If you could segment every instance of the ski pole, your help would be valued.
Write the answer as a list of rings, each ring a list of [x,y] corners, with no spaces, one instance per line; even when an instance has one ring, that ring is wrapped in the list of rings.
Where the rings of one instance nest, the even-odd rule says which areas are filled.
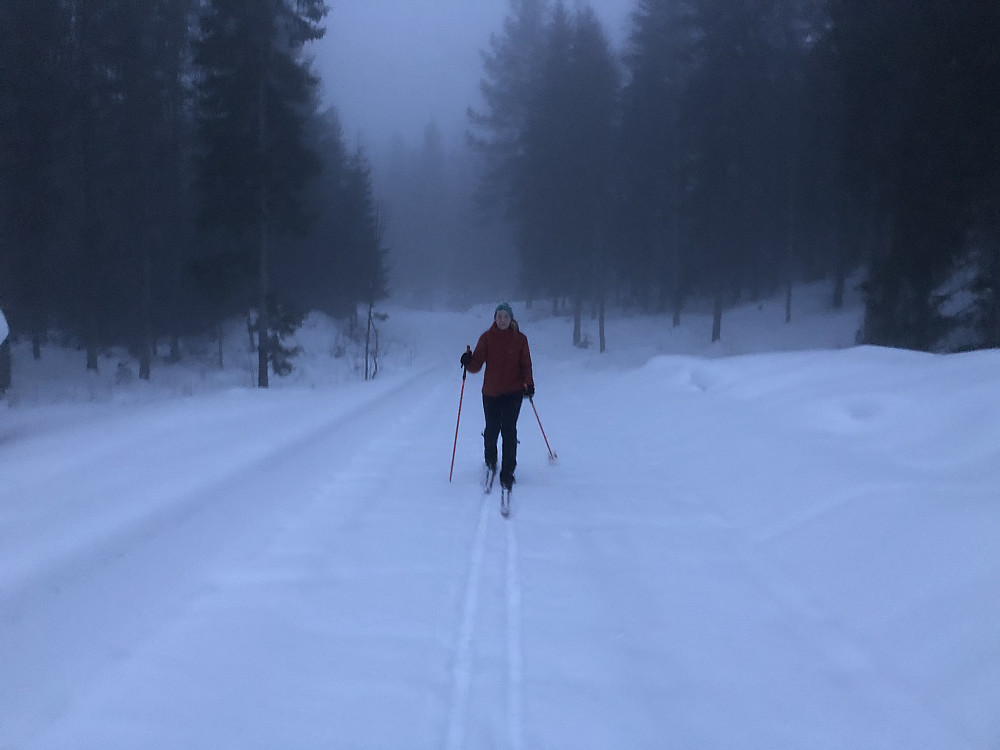
[[[464,388],[467,372],[465,365],[463,365],[463,371],[462,382],[456,427],[455,438],[453,448],[453,453],[451,463],[451,468],[449,474],[449,482],[453,481],[452,480],[455,457],[457,448],[457,440],[462,406],[462,402],[464,397]],[[471,353],[471,347],[467,344],[467,353]]]
[[[540,428],[544,440],[549,453],[549,458],[550,462],[555,461],[558,457],[552,450],[549,444],[543,428],[536,408],[533,402],[533,397],[529,397],[529,401],[531,404]]]

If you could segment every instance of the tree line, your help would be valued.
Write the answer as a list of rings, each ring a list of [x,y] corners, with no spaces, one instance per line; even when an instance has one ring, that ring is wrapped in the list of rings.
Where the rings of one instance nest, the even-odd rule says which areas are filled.
[[[482,107],[470,109],[470,132],[484,163],[479,194],[484,205],[500,206],[511,223],[521,261],[522,285],[530,299],[570,300],[575,311],[574,342],[579,344],[581,311],[586,307],[600,312],[608,301],[671,313],[677,325],[686,302],[696,296],[713,302],[713,340],[720,338],[724,310],[734,302],[784,290],[787,319],[791,319],[793,281],[833,279],[832,305],[841,306],[848,277],[860,273],[865,306],[860,342],[920,349],[1000,346],[1000,8],[991,0],[636,0],[624,51],[616,52],[591,9],[569,10],[563,0],[510,0],[508,16],[483,55]]]
[[[6,0],[0,6],[0,296],[14,333],[31,338],[34,357],[40,357],[43,343],[54,334],[85,349],[87,369],[97,369],[101,350],[124,345],[139,359],[140,377],[147,378],[160,344],[177,359],[182,336],[215,332],[227,318],[244,314],[258,355],[257,384],[266,388],[270,374],[289,370],[288,349],[281,343],[307,309],[345,315],[386,296],[385,248],[366,155],[346,148],[335,111],[320,111],[318,81],[305,53],[308,43],[323,36],[324,0]]]

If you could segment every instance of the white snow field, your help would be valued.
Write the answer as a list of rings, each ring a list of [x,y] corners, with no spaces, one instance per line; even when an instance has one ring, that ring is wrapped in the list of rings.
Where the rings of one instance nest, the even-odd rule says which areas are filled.
[[[827,313],[825,285],[799,293],[795,320],[785,325],[781,300],[727,313],[721,344],[710,346],[708,316],[689,314],[677,330],[664,317],[613,315],[608,322],[608,353],[596,352],[596,322],[585,321],[591,349],[572,347],[569,320],[515,303],[515,313],[533,348],[539,417],[558,460],[552,464],[529,401],[521,412],[519,462],[511,519],[499,516],[499,493],[481,493],[481,373],[466,380],[453,482],[448,481],[461,385],[460,354],[491,322],[492,304],[461,314],[388,309],[379,378],[361,382],[352,353],[339,358],[337,329],[318,315],[308,319],[296,373],[264,393],[249,387],[250,356],[229,354],[229,370],[213,370],[211,345],[175,366],[157,365],[150,383],[135,382],[109,358],[100,375],[84,376],[82,354],[49,347],[37,364],[24,344],[15,345],[15,386],[0,414],[0,744],[2,750],[583,749],[589,748],[997,750],[1000,736],[1000,352],[934,355],[852,346],[860,308]]]

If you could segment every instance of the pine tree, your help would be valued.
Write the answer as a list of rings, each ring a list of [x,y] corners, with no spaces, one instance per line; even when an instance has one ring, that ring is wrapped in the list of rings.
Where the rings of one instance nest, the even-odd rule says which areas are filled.
[[[194,40],[198,0],[157,0],[152,8],[149,41],[156,71],[158,125],[155,132],[153,158],[156,172],[153,185],[155,226],[150,245],[149,272],[149,315],[147,333],[153,339],[164,336],[169,340],[171,362],[180,358],[179,337],[183,331],[202,330],[202,326],[193,313],[198,307],[188,280],[194,252],[193,205],[191,165],[193,142],[192,44]]]
[[[885,228],[885,240],[871,248],[868,276],[865,283],[866,315],[863,336],[870,343],[930,350],[947,330],[938,289],[968,248],[968,233],[984,205],[997,200],[997,128],[1000,121],[996,93],[1000,80],[996,41],[1000,33],[1000,7],[989,0],[964,0],[948,3],[905,3],[898,0],[833,0],[834,38],[848,99],[846,158],[855,191],[872,194],[877,217]]]
[[[503,34],[491,36],[489,51],[483,53],[483,76],[480,87],[485,107],[483,111],[469,108],[470,138],[482,157],[483,167],[479,190],[479,206],[489,215],[502,215],[509,221],[520,256],[530,255],[529,247],[538,241],[531,233],[519,211],[523,205],[519,186],[524,137],[535,101],[547,40],[546,24],[549,4],[546,0],[509,0],[509,12],[503,23]],[[522,269],[522,276],[529,302],[539,293],[539,285],[532,270]]]
[[[513,172],[511,203],[518,241],[522,278],[531,295],[548,294],[553,300],[573,294],[575,266],[573,261],[576,233],[565,233],[574,216],[574,202],[570,196],[573,189],[567,169],[575,151],[571,135],[575,125],[572,98],[575,93],[570,89],[571,59],[574,31],[571,17],[562,2],[557,2],[545,29],[545,41],[527,111]]]
[[[585,8],[576,14],[571,52],[571,79],[567,82],[571,92],[569,99],[573,108],[569,121],[572,125],[573,149],[569,159],[566,189],[573,203],[573,210],[563,231],[575,237],[576,252],[571,264],[575,267],[576,319],[574,329],[579,329],[580,304],[584,298],[592,300],[598,308],[600,352],[605,352],[605,306],[614,278],[610,257],[618,241],[613,236],[614,187],[616,183],[616,128],[619,110],[620,71],[604,30],[591,9]]]
[[[509,0],[509,12],[504,22],[502,35],[491,35],[490,50],[483,53],[483,77],[480,88],[485,106],[484,112],[470,108],[468,113],[472,129],[470,136],[483,153],[487,166],[482,189],[486,201],[509,199],[515,163],[530,110],[545,42],[545,26],[548,9],[548,0]]]
[[[323,0],[209,0],[201,21],[201,36],[196,46],[195,61],[201,71],[198,87],[198,125],[202,148],[196,163],[197,183],[203,195],[200,214],[202,226],[229,230],[240,248],[250,254],[257,281],[256,320],[259,388],[268,386],[270,277],[272,244],[276,236],[302,228],[305,222],[301,192],[320,171],[319,157],[307,147],[304,132],[308,109],[314,102],[313,92],[318,82],[301,56],[303,45],[322,36],[321,22],[327,10]]]
[[[349,159],[346,172],[343,198],[347,213],[348,221],[346,226],[344,251],[351,260],[351,269],[355,280],[354,289],[355,299],[366,304],[370,310],[388,294],[388,277],[386,265],[387,250],[383,245],[384,228],[380,209],[374,195],[370,165],[363,149],[358,148]]]
[[[74,334],[85,345],[87,370],[98,370],[100,349],[123,339],[123,329],[132,322],[132,315],[121,312],[135,310],[128,295],[134,289],[133,278],[128,276],[125,250],[128,229],[125,225],[128,195],[122,182],[128,169],[122,138],[128,125],[126,121],[128,60],[124,54],[134,30],[128,26],[135,18],[136,8],[123,0],[71,0],[71,17],[73,105],[70,109],[71,157],[67,160],[69,212],[67,234],[70,251],[60,266],[63,274],[58,283],[57,318],[63,329]]]
[[[165,296],[160,291],[176,278],[176,265],[185,234],[187,194],[184,143],[190,126],[187,110],[189,68],[188,55],[193,0],[160,0],[148,8],[125,2],[113,16],[114,59],[118,61],[115,132],[116,174],[115,186],[118,277],[123,281],[122,329],[116,337],[124,340],[139,358],[139,378],[149,380],[157,320],[170,320],[171,315],[156,304]]]
[[[272,281],[276,296],[304,309],[319,310],[334,316],[347,316],[358,300],[351,295],[351,283],[346,272],[345,233],[349,219],[344,198],[348,157],[339,117],[334,109],[316,113],[307,124],[307,144],[320,157],[322,172],[303,192],[304,212],[310,221],[309,230],[305,235],[291,234],[281,239],[282,262],[274,267]]]
[[[66,111],[71,110],[70,15],[60,0],[5,0],[0,5],[0,256],[3,266],[0,294],[9,318],[15,327],[31,336],[34,358],[41,357],[41,343],[52,312],[57,227],[65,204],[65,185],[61,165],[69,151]]]
[[[685,93],[681,128],[687,154],[685,206],[693,241],[699,250],[689,267],[692,282],[713,299],[713,341],[720,339],[723,310],[746,289],[754,296],[776,289],[785,257],[779,250],[787,244],[789,181],[785,83],[781,77],[776,32],[786,20],[779,0],[698,0],[696,18],[699,31],[694,70]]]
[[[555,306],[559,297],[572,297],[576,314],[573,343],[581,344],[580,315],[585,298],[603,303],[609,271],[610,222],[614,176],[614,128],[618,104],[619,70],[603,29],[590,8],[571,14],[560,0],[540,27],[543,8],[537,3],[514,4],[520,14],[508,18],[503,39],[494,39],[494,54],[485,58],[484,94],[490,107],[487,114],[473,117],[473,123],[486,128],[490,136],[480,142],[492,168],[484,182],[489,189],[501,191],[514,232],[520,260],[522,280],[530,299],[542,294],[550,295]]]
[[[681,200],[684,162],[680,134],[682,96],[690,79],[695,38],[690,3],[679,0],[639,0],[632,16],[628,47],[624,59],[628,79],[623,90],[620,142],[622,181],[620,231],[629,247],[621,259],[622,270],[632,295],[645,308],[649,308],[651,297],[658,292],[661,310],[669,302],[674,312],[674,326],[679,325],[683,298],[686,260],[682,243]]]

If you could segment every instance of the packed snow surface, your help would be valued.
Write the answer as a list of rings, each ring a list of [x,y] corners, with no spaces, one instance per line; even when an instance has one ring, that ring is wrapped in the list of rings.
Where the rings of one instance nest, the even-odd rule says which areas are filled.
[[[597,322],[584,320],[589,349],[571,346],[571,320],[515,303],[515,314],[531,343],[538,394],[521,411],[519,461],[510,520],[499,516],[499,493],[482,494],[481,373],[465,382],[453,481],[448,481],[462,382],[458,356],[490,323],[492,304],[458,314],[386,309],[378,378],[362,381],[356,346],[320,315],[308,318],[295,374],[266,391],[252,389],[245,333],[233,332],[221,371],[211,342],[176,365],[157,364],[149,384],[132,378],[132,364],[105,357],[100,375],[84,374],[82,354],[47,346],[39,363],[16,343],[14,386],[0,417],[0,744],[3,750],[507,748],[995,749],[1000,740],[1000,352],[934,355],[852,346],[859,311],[827,312],[823,287],[805,292],[789,325],[779,301],[727,313],[721,343],[710,345],[708,316],[689,314],[676,329],[662,317],[615,314],[608,321],[606,354],[597,352]],[[551,462],[538,419],[558,459]]]

